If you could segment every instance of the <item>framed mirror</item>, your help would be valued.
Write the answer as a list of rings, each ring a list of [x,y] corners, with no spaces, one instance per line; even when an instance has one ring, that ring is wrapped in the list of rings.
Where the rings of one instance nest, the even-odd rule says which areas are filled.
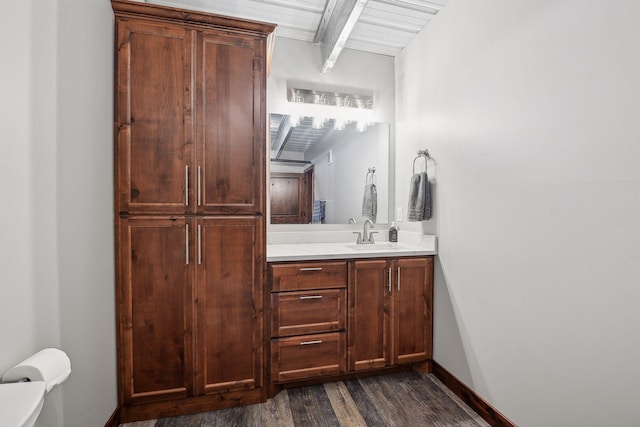
[[[392,181],[390,171],[390,125],[386,123],[338,123],[333,119],[315,123],[311,117],[296,117],[291,115],[272,113],[270,117],[270,187],[270,224],[361,224],[373,213],[374,222],[380,224],[389,222]],[[363,215],[363,203],[367,193],[366,216]]]

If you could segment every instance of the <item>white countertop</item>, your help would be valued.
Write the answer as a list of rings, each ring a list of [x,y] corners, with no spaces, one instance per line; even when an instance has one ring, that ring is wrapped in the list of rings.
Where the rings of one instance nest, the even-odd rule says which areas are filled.
[[[399,257],[433,255],[437,253],[435,236],[425,236],[420,242],[404,243],[406,242],[393,243],[382,241],[378,243],[357,245],[352,242],[292,243],[267,244],[267,262],[323,260],[336,259],[372,258],[381,257]]]

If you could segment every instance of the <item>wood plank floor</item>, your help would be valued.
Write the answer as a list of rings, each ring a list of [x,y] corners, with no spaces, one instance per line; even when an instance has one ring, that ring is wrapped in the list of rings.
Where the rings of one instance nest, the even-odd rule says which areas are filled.
[[[346,426],[351,427],[398,426],[485,427],[486,423],[432,375],[409,371],[400,373],[285,390],[265,403],[192,415],[123,424],[122,427],[199,427],[262,426],[269,427]]]

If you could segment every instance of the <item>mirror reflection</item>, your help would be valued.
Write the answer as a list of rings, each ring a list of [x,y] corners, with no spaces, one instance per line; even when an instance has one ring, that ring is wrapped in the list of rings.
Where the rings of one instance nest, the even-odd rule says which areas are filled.
[[[270,114],[271,163],[270,168],[270,211],[272,224],[304,224],[315,223],[332,224],[363,223],[367,217],[375,223],[388,223],[389,167],[389,138],[390,126],[386,123],[337,123],[332,119],[319,122],[310,117],[297,117],[281,114]]]

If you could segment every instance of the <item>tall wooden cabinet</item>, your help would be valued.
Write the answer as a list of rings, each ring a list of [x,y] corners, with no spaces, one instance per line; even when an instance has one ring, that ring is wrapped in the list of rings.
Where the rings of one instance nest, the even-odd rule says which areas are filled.
[[[265,264],[265,71],[267,39],[275,26],[135,2],[112,0],[116,19],[115,60],[115,194],[119,400],[122,422],[202,411],[264,400],[263,287]]]

